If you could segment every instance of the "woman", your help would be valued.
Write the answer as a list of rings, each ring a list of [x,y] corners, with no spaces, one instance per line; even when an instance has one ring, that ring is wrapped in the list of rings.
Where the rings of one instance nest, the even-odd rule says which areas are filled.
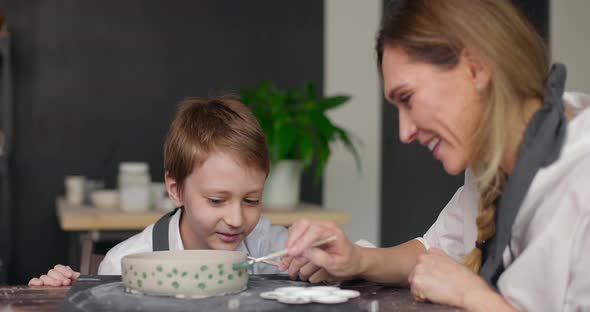
[[[563,94],[566,70],[559,64],[548,70],[543,42],[526,21],[508,1],[495,0],[393,1],[386,13],[377,41],[378,64],[381,71],[385,96],[399,111],[400,139],[405,143],[416,141],[429,148],[450,175],[466,171],[465,185],[459,189],[424,237],[391,248],[367,249],[352,245],[334,223],[299,221],[290,228],[287,243],[291,256],[306,258],[335,276],[342,278],[358,277],[387,284],[409,285],[414,298],[476,310],[508,311],[513,310],[590,310],[590,269],[582,262],[590,258],[590,193],[586,190],[590,179],[590,113],[590,98],[581,94]],[[304,251],[317,238],[337,234],[338,239],[329,245]]]

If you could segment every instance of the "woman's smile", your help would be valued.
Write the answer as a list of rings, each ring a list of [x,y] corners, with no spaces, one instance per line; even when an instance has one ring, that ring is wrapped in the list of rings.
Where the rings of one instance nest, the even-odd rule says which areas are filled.
[[[433,153],[434,157],[438,159],[438,154],[440,145],[442,141],[439,137],[436,137],[429,141],[429,142],[427,145],[427,146],[432,153]]]

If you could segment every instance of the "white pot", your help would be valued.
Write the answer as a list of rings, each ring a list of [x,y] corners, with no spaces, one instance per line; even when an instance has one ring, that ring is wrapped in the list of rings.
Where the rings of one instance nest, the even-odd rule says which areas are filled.
[[[302,162],[297,160],[280,160],[271,167],[270,173],[266,181],[263,196],[263,205],[265,209],[276,210],[293,210],[299,202],[300,184],[302,174],[303,166]]]
[[[247,288],[248,274],[247,269],[233,269],[233,265],[237,263],[244,263],[247,259],[246,253],[239,251],[213,250],[179,250],[175,251],[165,251],[147,252],[132,254],[123,257],[121,261],[122,275],[122,280],[132,293],[161,296],[172,296],[180,298],[201,298],[220,295],[239,293]]]

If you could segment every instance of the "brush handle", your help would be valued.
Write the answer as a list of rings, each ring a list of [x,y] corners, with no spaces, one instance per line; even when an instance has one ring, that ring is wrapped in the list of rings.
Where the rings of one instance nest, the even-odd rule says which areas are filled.
[[[280,263],[276,261],[266,260],[261,260],[260,262],[271,265],[279,267]],[[257,259],[249,256],[248,259],[249,260],[255,260]]]
[[[287,254],[288,254],[288,249],[283,249],[283,250],[276,252],[260,258],[258,258],[254,261],[258,262],[261,261],[275,258],[283,256]],[[333,235],[317,241],[312,244],[311,247],[317,247],[332,241],[336,240],[336,237],[337,236]]]

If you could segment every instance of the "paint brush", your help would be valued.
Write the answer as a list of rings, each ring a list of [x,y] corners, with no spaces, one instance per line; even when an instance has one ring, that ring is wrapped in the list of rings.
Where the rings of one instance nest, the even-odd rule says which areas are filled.
[[[279,262],[270,260],[264,260],[260,261],[260,262],[271,265],[276,266],[278,267],[280,264]],[[256,258],[249,256],[248,255],[248,260],[255,260]]]
[[[247,261],[233,264],[232,267],[234,270],[238,270],[246,268],[258,262],[262,262],[289,254],[288,253],[288,249],[284,249],[274,253],[269,254],[269,255],[257,258],[253,258]],[[312,244],[311,247],[318,247],[322,245],[335,240],[337,236],[334,235],[321,239]]]

